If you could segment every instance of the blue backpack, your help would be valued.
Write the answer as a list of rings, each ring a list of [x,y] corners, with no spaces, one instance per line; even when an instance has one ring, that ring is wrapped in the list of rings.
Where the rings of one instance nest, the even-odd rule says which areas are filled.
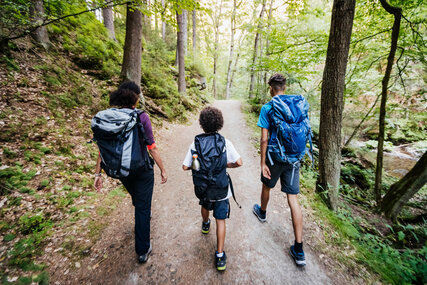
[[[295,165],[298,162],[303,158],[307,150],[306,144],[308,140],[310,144],[310,151],[312,154],[312,133],[308,115],[309,104],[305,98],[301,95],[279,95],[274,97],[268,104],[272,104],[271,112],[269,113],[272,124],[270,135],[270,138],[267,150],[267,155],[271,165],[274,165],[274,161],[282,163],[287,163]],[[313,160],[311,154],[309,154],[311,159]]]
[[[131,173],[143,170],[152,169],[153,162],[148,154],[146,146],[146,139],[144,130],[140,120],[140,115],[143,111],[132,109],[123,108],[123,109],[112,108],[98,112],[91,121],[91,126],[94,136],[93,140],[97,143],[102,161],[101,166],[107,175],[113,178],[121,178],[126,177]]]

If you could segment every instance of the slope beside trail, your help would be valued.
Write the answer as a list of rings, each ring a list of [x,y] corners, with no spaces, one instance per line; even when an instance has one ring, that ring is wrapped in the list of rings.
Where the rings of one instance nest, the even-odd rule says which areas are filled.
[[[304,245],[308,264],[305,268],[297,268],[288,252],[294,239],[290,215],[286,199],[278,187],[272,190],[267,223],[261,224],[252,213],[252,205],[259,202],[261,183],[259,179],[259,156],[250,141],[250,133],[240,109],[240,101],[216,101],[213,105],[222,110],[224,117],[224,126],[220,133],[232,141],[243,160],[243,167],[229,170],[241,208],[230,198],[231,212],[227,225],[225,248],[228,258],[226,272],[217,272],[214,263],[214,254],[216,247],[215,222],[212,223],[211,231],[207,236],[201,233],[200,207],[194,194],[191,173],[182,171],[182,161],[194,136],[202,132],[196,118],[191,125],[174,125],[169,129],[163,130],[155,137],[169,176],[166,185],[160,185],[159,171],[156,167],[156,180],[153,198],[151,235],[153,250],[149,260],[146,264],[138,264],[134,253],[133,220],[133,208],[130,199],[126,199],[110,217],[109,224],[101,238],[91,250],[91,255],[81,261],[81,267],[68,273],[54,272],[52,276],[52,284],[206,284],[327,284],[339,282],[333,276],[327,277],[325,268],[308,244]],[[305,230],[305,234],[315,235],[314,230]],[[307,228],[310,221],[305,221],[304,227]]]

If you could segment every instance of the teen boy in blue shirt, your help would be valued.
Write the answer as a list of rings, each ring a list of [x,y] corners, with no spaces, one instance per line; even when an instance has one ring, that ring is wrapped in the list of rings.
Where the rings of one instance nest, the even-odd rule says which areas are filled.
[[[255,204],[252,211],[261,222],[266,222],[266,212],[270,194],[270,189],[274,188],[279,178],[281,181],[281,190],[287,194],[287,198],[291,213],[295,239],[295,243],[290,247],[290,252],[295,261],[298,266],[304,266],[306,263],[303,249],[302,236],[303,219],[301,210],[297,196],[299,192],[299,162],[295,165],[274,161],[273,166],[267,158],[267,147],[269,143],[269,134],[271,137],[271,133],[273,126],[271,116],[272,104],[268,103],[262,107],[257,125],[261,128],[261,180],[262,184],[261,201],[261,205]],[[275,74],[269,79],[268,83],[270,86],[270,95],[273,97],[285,94],[286,84],[286,78],[280,74]]]

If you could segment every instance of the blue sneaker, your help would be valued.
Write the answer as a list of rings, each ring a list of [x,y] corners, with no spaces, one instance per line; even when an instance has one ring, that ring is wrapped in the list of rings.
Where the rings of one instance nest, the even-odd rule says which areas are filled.
[[[290,253],[294,260],[297,266],[304,266],[306,265],[306,261],[304,252],[297,253],[294,248],[294,246],[293,244],[290,248]]]
[[[253,207],[253,212],[260,222],[264,223],[265,221],[266,223],[266,214],[261,214],[260,209],[261,211],[261,207],[257,204],[256,203]]]
[[[202,222],[202,228],[201,230],[203,234],[208,234],[210,230],[210,221],[209,219],[207,223]]]
[[[216,267],[218,271],[224,271],[226,268],[226,261],[227,257],[225,253],[225,251],[223,251],[223,255],[222,257],[218,257],[217,254],[218,253],[216,250],[215,255],[215,259]]]

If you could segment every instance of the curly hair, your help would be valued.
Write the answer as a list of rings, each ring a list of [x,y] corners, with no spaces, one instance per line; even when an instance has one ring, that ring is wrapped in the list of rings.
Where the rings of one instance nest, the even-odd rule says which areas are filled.
[[[200,125],[205,133],[211,133],[219,131],[223,126],[224,121],[223,120],[222,112],[218,109],[214,107],[207,107],[202,110],[200,114],[199,121]]]
[[[268,84],[272,87],[275,92],[284,91],[286,86],[286,79],[282,74],[278,73],[277,73],[273,75],[272,75],[268,81]]]
[[[110,94],[110,98],[109,102],[111,106],[126,107],[132,107],[135,105],[139,98],[140,90],[139,86],[133,82],[125,82],[120,85],[118,89]]]

